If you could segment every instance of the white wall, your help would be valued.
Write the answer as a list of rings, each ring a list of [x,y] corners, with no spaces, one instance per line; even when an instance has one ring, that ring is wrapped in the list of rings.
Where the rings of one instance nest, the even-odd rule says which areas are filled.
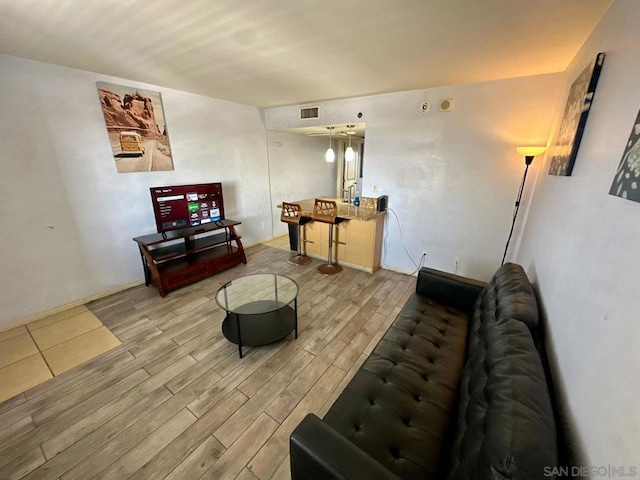
[[[561,73],[508,80],[364,97],[320,103],[320,118],[314,121],[297,119],[299,105],[265,110],[265,124],[267,129],[366,122],[364,181],[363,196],[389,195],[389,205],[398,215],[406,248],[417,263],[423,250],[428,252],[427,265],[451,272],[455,256],[463,259],[458,273],[487,280],[499,266],[510,225],[512,212],[525,161],[514,151],[517,145],[546,144],[561,79]],[[405,252],[398,225],[393,215],[388,215],[385,263],[388,268],[411,272],[415,267]],[[454,111],[447,113],[438,112],[439,99],[454,98]],[[428,99],[434,107],[428,114],[421,114],[419,106]],[[521,211],[526,212],[526,202]]]
[[[325,154],[328,147],[328,137],[317,137],[274,131],[268,131],[267,136],[271,190],[271,194],[274,236],[285,235],[288,231],[287,225],[280,221],[280,210],[274,207],[284,201],[293,201],[324,196],[335,196],[336,168],[337,162],[329,163],[325,161]],[[334,139],[334,150],[336,143]]]
[[[640,4],[635,0],[616,0],[576,57],[564,77],[565,84],[558,115],[561,115],[569,85],[599,51],[607,53],[572,177],[547,176],[548,163],[540,175],[518,258],[537,285],[550,332],[551,347],[556,357],[557,378],[565,395],[565,416],[574,423],[574,435],[588,465],[636,465],[640,457],[640,376],[639,322],[640,302],[640,204],[609,195],[608,191],[640,106],[640,34]]]
[[[0,154],[2,170],[0,177],[0,247],[2,251],[2,266],[0,276],[0,328],[4,324],[136,281],[143,279],[139,253],[131,237],[156,231],[148,187],[159,185],[222,181],[227,216],[243,222],[240,231],[246,244],[271,238],[271,217],[265,132],[259,109],[223,101],[82,71],[0,55]],[[176,171],[164,172],[117,174],[97,94],[96,80],[161,91]]]

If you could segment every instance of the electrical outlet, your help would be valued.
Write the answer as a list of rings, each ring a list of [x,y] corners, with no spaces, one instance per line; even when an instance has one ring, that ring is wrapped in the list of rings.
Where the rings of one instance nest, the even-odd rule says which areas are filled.
[[[427,251],[423,251],[422,253],[422,257],[425,258],[427,257]]]
[[[265,228],[265,222],[261,222],[260,225],[262,230],[266,229]]]
[[[461,259],[460,257],[454,257],[453,273],[456,273],[460,267]]]
[[[376,184],[375,183],[372,187],[372,191],[375,193],[379,192],[378,191],[378,185]]]

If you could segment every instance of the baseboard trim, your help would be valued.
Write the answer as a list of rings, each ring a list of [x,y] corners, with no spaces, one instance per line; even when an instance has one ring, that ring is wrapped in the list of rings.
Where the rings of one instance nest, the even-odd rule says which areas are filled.
[[[411,271],[394,267],[389,265],[383,264],[381,266],[382,270],[383,269],[407,275],[417,277],[418,272],[414,271],[416,270]]]
[[[143,285],[145,281],[137,281],[119,286],[112,289],[88,296],[66,304],[29,316],[19,320],[0,325],[0,332],[12,329],[40,319],[52,315],[56,314],[69,309],[83,305],[92,301],[100,299],[136,286]]]

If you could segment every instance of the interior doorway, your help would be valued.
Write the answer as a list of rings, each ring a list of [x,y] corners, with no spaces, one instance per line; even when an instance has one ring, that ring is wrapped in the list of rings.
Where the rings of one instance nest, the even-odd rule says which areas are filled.
[[[336,177],[337,195],[345,200],[353,200],[356,196],[360,196],[362,191],[362,183],[364,160],[363,156],[364,152],[364,124],[360,124],[357,129],[352,125],[348,125],[346,130],[342,131],[338,150],[339,154],[337,159],[338,163],[336,171],[337,179]],[[351,154],[347,151],[351,147]]]

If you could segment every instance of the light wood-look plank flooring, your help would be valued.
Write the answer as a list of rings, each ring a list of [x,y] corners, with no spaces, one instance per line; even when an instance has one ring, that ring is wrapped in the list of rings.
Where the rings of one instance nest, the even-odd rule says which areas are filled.
[[[383,269],[373,275],[349,269],[330,277],[316,272],[319,260],[301,268],[286,264],[288,250],[261,245],[247,249],[248,263],[162,297],[154,287],[136,287],[86,305],[121,341],[122,345],[0,404],[0,479],[136,479],[289,479],[288,439],[291,432],[307,413],[324,414],[389,326],[415,287],[415,278]],[[220,334],[224,314],[213,298],[220,285],[238,276],[261,272],[276,272],[292,277],[298,284],[299,339],[295,340],[292,335],[273,345],[244,349],[245,357],[239,360],[237,348]]]

